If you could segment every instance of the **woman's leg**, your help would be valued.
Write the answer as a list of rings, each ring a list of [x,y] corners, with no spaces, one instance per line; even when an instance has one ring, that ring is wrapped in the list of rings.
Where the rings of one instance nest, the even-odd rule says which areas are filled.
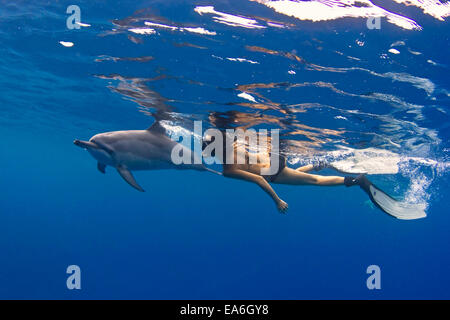
[[[296,169],[295,170],[299,172],[309,172],[314,170],[316,172],[329,167],[328,163],[327,163],[323,161],[319,161],[319,162],[313,165],[313,164],[306,165],[298,168]]]
[[[295,170],[299,172],[308,172],[313,170],[314,169],[314,165],[310,164],[308,165],[307,165],[300,167],[296,169]]]
[[[310,174],[302,172],[286,167],[277,175],[278,176],[274,179],[273,183],[281,184],[302,185],[314,185],[327,186],[344,185],[344,177],[334,176],[325,176]]]

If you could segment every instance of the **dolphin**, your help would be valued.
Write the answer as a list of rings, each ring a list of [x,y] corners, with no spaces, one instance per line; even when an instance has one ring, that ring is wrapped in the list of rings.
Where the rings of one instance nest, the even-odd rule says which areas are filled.
[[[114,167],[126,182],[139,191],[143,192],[145,191],[136,181],[131,171],[148,170],[173,169],[187,169],[203,171],[209,171],[221,175],[222,174],[194,161],[198,156],[188,148],[174,141],[167,136],[164,127],[156,121],[151,127],[145,130],[135,130],[108,132],[95,135],[89,141],[75,140],[74,144],[79,147],[86,149],[97,161],[97,168],[102,173],[106,173],[106,166]],[[176,146],[182,151],[184,155],[189,154],[192,164],[174,164],[171,158],[172,150]]]

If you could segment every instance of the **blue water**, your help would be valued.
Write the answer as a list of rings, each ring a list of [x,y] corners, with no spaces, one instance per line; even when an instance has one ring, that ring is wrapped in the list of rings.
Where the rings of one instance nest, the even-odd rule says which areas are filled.
[[[448,214],[449,106],[449,25],[413,6],[404,6],[391,1],[372,1],[376,5],[416,21],[423,30],[407,30],[382,19],[380,30],[368,30],[365,18],[350,18],[313,22],[283,15],[260,3],[245,1],[158,1],[0,1],[0,196],[0,299],[342,299],[450,298],[450,218]],[[192,130],[192,120],[203,120],[205,127],[236,126],[281,128],[283,150],[292,167],[334,157],[332,152],[343,148],[387,150],[401,158],[397,173],[370,175],[371,179],[395,196],[426,205],[427,218],[413,221],[395,220],[372,206],[360,188],[335,188],[275,186],[275,190],[290,206],[287,216],[278,213],[270,198],[254,185],[206,173],[189,171],[141,171],[134,175],[147,192],[142,194],[129,187],[111,167],[103,176],[88,153],[71,144],[75,138],[86,140],[98,132],[148,128],[155,117]],[[212,13],[198,14],[195,7],[214,6],[214,10],[255,20],[261,29],[219,23]],[[73,3],[81,8],[81,22],[90,25],[71,30],[66,27],[66,8]],[[66,289],[66,267],[75,264],[81,267],[81,290]],[[374,264],[381,267],[381,290],[368,290],[366,267]],[[201,27],[211,34],[199,34],[181,28]],[[243,92],[255,98],[254,102],[238,96]],[[283,28],[268,26],[268,20],[281,24]],[[146,26],[145,21],[167,26]],[[72,42],[74,46],[66,47],[59,41]],[[389,53],[392,44],[400,53]]]

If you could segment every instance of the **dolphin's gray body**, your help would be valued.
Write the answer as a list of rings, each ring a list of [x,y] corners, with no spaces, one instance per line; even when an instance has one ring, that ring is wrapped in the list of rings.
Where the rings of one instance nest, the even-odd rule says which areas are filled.
[[[189,149],[170,139],[165,133],[165,129],[156,121],[148,130],[135,130],[110,132],[97,134],[88,141],[75,140],[74,144],[87,150],[98,162],[97,168],[100,172],[105,173],[106,166],[115,167],[123,179],[133,187],[142,192],[144,191],[134,178],[131,171],[144,170],[175,169],[189,169],[216,172],[207,168],[202,164],[185,164],[175,165],[171,159],[172,149],[177,145],[183,150],[183,154],[189,154],[192,161],[197,156]]]

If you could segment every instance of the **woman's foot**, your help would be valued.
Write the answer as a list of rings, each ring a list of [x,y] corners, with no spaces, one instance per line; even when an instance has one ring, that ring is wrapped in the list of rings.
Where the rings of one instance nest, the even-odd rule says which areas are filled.
[[[365,174],[362,174],[355,177],[348,176],[344,177],[344,185],[348,187],[356,185],[360,185],[364,184],[367,179],[365,176]]]

